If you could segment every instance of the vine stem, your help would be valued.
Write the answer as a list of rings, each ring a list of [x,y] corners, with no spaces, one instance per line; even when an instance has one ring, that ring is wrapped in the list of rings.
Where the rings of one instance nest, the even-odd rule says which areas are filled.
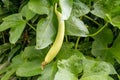
[[[75,49],[77,49],[80,38],[80,35],[77,39],[75,46]]]
[[[92,34],[88,35],[88,36],[92,37],[96,35],[102,31],[108,24],[108,21],[105,25],[96,32]]]
[[[37,30],[29,23],[25,20],[24,20],[27,25],[29,25],[29,27],[30,27],[35,31]]]
[[[27,22],[26,22],[35,32],[36,30],[32,25]]]
[[[84,17],[90,20],[99,26],[101,25],[96,21],[88,16],[84,15]]]

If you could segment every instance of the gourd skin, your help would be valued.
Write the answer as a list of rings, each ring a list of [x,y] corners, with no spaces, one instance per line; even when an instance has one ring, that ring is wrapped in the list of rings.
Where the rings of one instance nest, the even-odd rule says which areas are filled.
[[[48,52],[43,63],[42,62],[42,66],[43,66],[51,62],[57,54],[61,48],[64,38],[65,28],[65,24],[63,19],[62,21],[62,14],[58,11],[57,10],[57,4],[55,4],[55,14],[57,15],[58,21],[58,32],[55,40],[52,46]]]

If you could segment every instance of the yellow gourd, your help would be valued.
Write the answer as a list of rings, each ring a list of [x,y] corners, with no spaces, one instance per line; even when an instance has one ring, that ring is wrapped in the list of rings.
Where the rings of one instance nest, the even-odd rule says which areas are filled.
[[[58,32],[55,40],[52,46],[48,52],[46,56],[44,61],[42,63],[42,67],[43,67],[47,64],[51,62],[57,54],[61,48],[63,42],[65,30],[65,24],[63,19],[62,21],[62,15],[57,9],[57,4],[55,4],[55,14],[57,15],[58,23]]]

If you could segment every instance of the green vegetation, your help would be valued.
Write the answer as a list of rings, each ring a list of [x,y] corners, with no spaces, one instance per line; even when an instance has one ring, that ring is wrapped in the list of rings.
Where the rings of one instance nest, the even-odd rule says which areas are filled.
[[[3,80],[120,80],[120,40],[120,0],[1,0],[0,3],[0,79]],[[49,63],[44,65],[43,62]],[[56,9],[55,8],[55,4],[57,4]],[[63,36],[64,40],[62,41]],[[62,48],[61,46],[62,43]]]

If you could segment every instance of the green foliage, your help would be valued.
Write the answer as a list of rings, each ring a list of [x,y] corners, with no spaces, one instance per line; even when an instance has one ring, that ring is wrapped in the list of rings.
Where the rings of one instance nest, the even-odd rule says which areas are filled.
[[[49,0],[30,0],[28,4],[29,8],[30,9],[34,12],[40,14],[49,14],[50,8],[50,4]]]
[[[111,61],[112,62],[114,60],[113,55],[115,54],[112,54],[111,50],[112,49],[107,46],[111,43],[112,43],[113,37],[112,31],[110,29],[106,28],[102,31],[100,32],[102,33],[100,33],[93,38],[95,39],[92,45],[92,54],[95,56],[99,58],[110,62]]]
[[[0,3],[0,80],[119,80],[120,71],[118,70],[120,62],[120,29],[120,0],[63,0],[9,0],[2,0]],[[64,41],[60,50],[58,54],[53,61],[46,65],[43,70],[41,65],[47,53],[54,41],[58,32],[58,22],[57,17],[55,13],[55,3],[57,3],[57,7],[58,11],[62,14],[62,20],[65,20],[65,34]]]
[[[27,19],[25,20],[29,20],[35,16],[35,13],[31,11],[28,7],[28,5],[25,5],[22,9],[20,13],[23,14],[21,15]]]
[[[60,0],[59,2],[61,9],[61,13],[63,14],[62,18],[63,20],[67,20],[69,17],[71,13],[73,4],[73,0]]]
[[[52,21],[54,19],[53,16],[54,12],[53,14],[53,8],[52,6],[51,11],[48,17],[46,18],[41,19],[38,23],[37,25],[37,29],[36,40],[36,48],[41,49],[45,48],[46,47],[50,44],[52,43],[53,39],[53,38],[55,35],[55,27],[53,27],[54,25]]]
[[[96,2],[93,7],[94,7],[94,10],[92,11],[91,12],[95,15],[100,17],[106,20],[112,24],[114,26],[118,27],[119,29],[120,25],[120,22],[118,20],[120,17],[120,1],[118,0],[113,0],[115,1],[109,0],[100,0]]]
[[[73,16],[71,16],[66,22],[66,33],[67,35],[78,36],[86,37],[89,33],[88,30],[86,26],[80,19]]]
[[[75,0],[73,4],[73,8],[71,14],[72,15],[76,17],[79,17],[84,15],[90,12],[90,8],[86,5],[80,1],[79,0]]]
[[[119,35],[115,41],[111,49],[111,51],[116,59],[117,59],[120,64],[120,56],[118,55],[120,55],[119,51],[120,43],[119,44],[120,37],[120,33]]]
[[[56,72],[55,79],[53,80],[61,80],[59,79],[65,80],[67,77],[67,80],[77,80],[77,78],[78,74],[82,72],[82,67],[83,69],[82,64],[82,62],[80,58],[80,57],[75,56],[71,56],[69,59],[65,60],[59,61],[57,65],[58,69],[57,74]]]
[[[108,63],[100,61],[85,60],[84,60],[83,63],[84,61],[83,65],[84,71],[83,70],[83,75],[81,79],[82,80],[94,80],[92,79],[99,80],[114,80],[108,76],[110,75],[108,74],[116,74],[116,73],[112,65]]]

